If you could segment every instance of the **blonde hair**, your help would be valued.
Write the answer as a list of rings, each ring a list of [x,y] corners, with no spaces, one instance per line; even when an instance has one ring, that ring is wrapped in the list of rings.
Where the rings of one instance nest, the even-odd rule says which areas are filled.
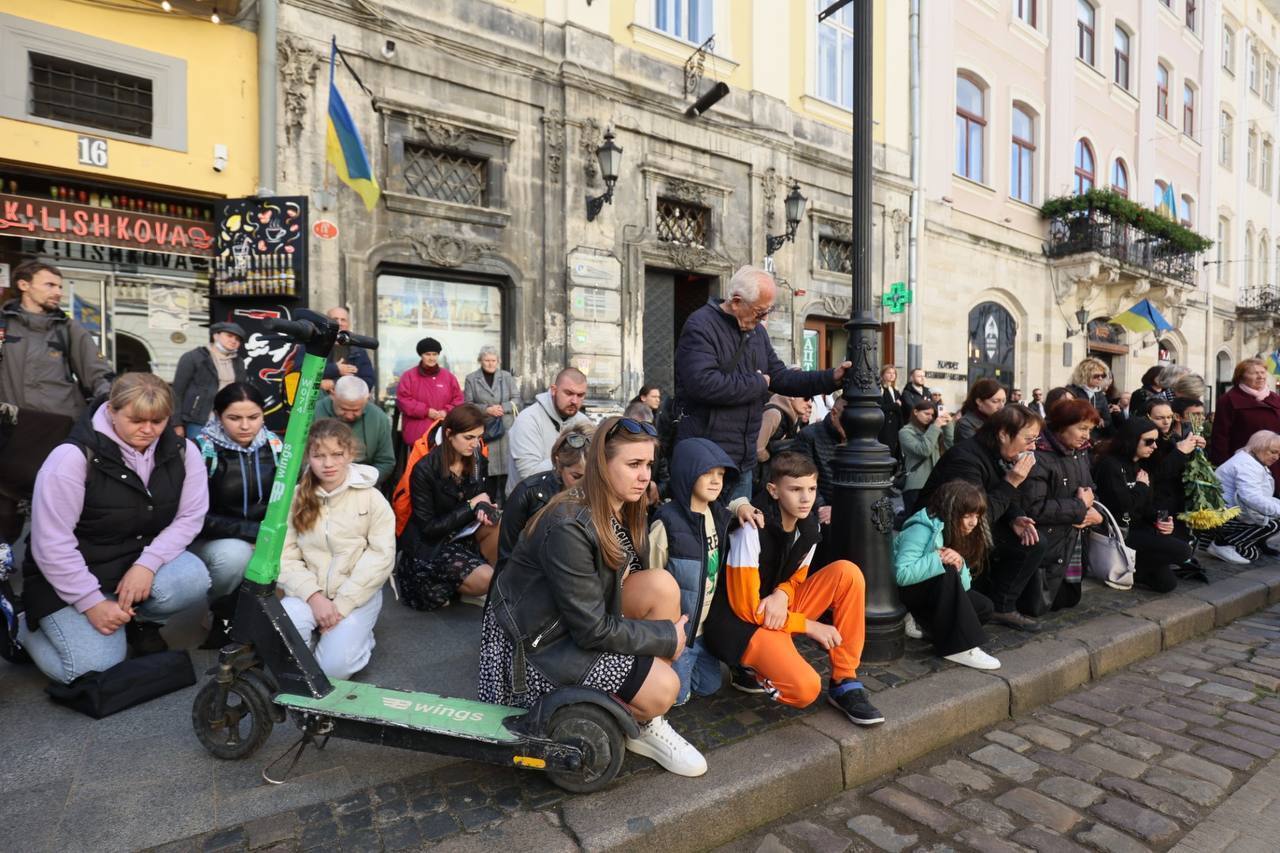
[[[326,418],[315,421],[311,429],[304,453],[305,469],[295,495],[290,520],[296,532],[301,533],[310,530],[318,519],[320,508],[320,499],[317,493],[318,483],[309,463],[309,457],[322,441],[331,441],[335,442],[354,459],[359,455],[359,443],[350,427],[338,419]]]
[[[108,404],[113,412],[118,412],[130,406],[133,417],[143,420],[167,419],[174,411],[173,395],[170,385],[154,373],[130,372],[118,377],[111,386],[108,400]]]
[[[1260,453],[1270,449],[1280,442],[1280,435],[1270,430],[1260,430],[1252,434],[1244,448],[1252,455],[1256,457]]]
[[[1090,381],[1094,372],[1101,371],[1107,378],[1111,375],[1110,370],[1104,362],[1096,358],[1088,357],[1079,362],[1072,372],[1070,384],[1084,388],[1090,387]]]

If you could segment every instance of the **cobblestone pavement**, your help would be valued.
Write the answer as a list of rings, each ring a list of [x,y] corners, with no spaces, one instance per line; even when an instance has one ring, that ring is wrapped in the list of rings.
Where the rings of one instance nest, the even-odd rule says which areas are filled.
[[[1167,850],[1177,843],[1179,852],[1280,850],[1280,811],[1272,807],[1280,796],[1280,697],[1280,606],[1275,606],[1102,679],[1056,702],[935,753],[900,771],[758,830],[721,848],[722,853],[839,853],[876,850],[939,853],[946,850],[1011,851],[1119,851]]]

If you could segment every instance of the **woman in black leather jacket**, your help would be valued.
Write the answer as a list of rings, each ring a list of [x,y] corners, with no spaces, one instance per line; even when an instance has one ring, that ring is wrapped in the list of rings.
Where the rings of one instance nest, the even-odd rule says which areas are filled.
[[[219,648],[227,642],[226,627],[234,612],[234,596],[252,554],[260,523],[265,515],[282,443],[264,424],[265,401],[260,391],[248,384],[237,382],[226,386],[214,396],[213,417],[197,439],[209,478],[209,510],[199,537],[190,549],[204,561],[210,572],[212,625],[202,648]]]
[[[499,573],[515,548],[519,538],[531,518],[557,494],[578,485],[585,473],[587,451],[594,426],[590,424],[578,423],[564,428],[553,444],[550,453],[553,470],[535,473],[519,483],[504,502],[500,529],[495,576]]]
[[[623,700],[641,724],[641,738],[628,739],[627,748],[654,759],[674,772],[695,777],[706,771],[706,761],[661,718],[676,700],[680,682],[670,663],[685,649],[684,617],[680,615],[679,588],[669,572],[643,569],[639,554],[646,553],[645,497],[657,442],[652,425],[617,416],[600,423],[590,447],[584,479],[578,487],[558,494],[527,528],[492,589],[483,624],[477,695],[484,701],[527,708],[562,685],[590,687]]]
[[[481,604],[489,589],[493,569],[481,552],[476,533],[480,528],[492,528],[498,521],[490,496],[484,490],[488,473],[487,460],[479,450],[485,426],[485,413],[472,403],[453,408],[442,421],[442,442],[416,463],[409,479],[413,514],[403,534],[395,578],[401,601],[414,609],[433,610],[447,605],[455,595],[461,595],[465,603]]]

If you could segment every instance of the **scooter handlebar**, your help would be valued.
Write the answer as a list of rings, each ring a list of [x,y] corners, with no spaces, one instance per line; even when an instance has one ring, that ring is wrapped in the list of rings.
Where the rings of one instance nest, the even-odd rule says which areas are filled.
[[[265,328],[269,331],[288,336],[302,343],[308,343],[317,331],[314,324],[306,320],[298,321],[268,318],[264,322]]]
[[[369,350],[377,349],[379,345],[379,340],[373,337],[343,331],[338,333],[337,340],[340,344],[353,346]]]

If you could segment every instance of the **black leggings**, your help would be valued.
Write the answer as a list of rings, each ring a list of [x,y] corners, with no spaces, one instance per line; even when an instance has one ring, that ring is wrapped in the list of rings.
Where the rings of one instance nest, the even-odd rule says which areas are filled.
[[[899,588],[900,599],[922,629],[931,635],[936,653],[940,656],[954,654],[982,645],[987,639],[981,625],[989,620],[993,610],[991,601],[984,595],[972,590],[965,592],[958,572],[945,570],[941,574],[915,584]]]
[[[1024,546],[1019,541],[1001,536],[995,541],[989,568],[981,577],[985,579],[982,590],[990,597],[995,612],[1005,613],[1015,610],[1020,597],[1040,566],[1046,554],[1047,543],[1043,538],[1034,546]]]
[[[1126,541],[1128,545],[1136,551],[1137,555],[1134,580],[1137,585],[1162,593],[1172,591],[1178,583],[1172,569],[1190,559],[1192,551],[1188,543],[1174,535],[1163,535],[1151,525],[1139,522],[1130,531]]]

